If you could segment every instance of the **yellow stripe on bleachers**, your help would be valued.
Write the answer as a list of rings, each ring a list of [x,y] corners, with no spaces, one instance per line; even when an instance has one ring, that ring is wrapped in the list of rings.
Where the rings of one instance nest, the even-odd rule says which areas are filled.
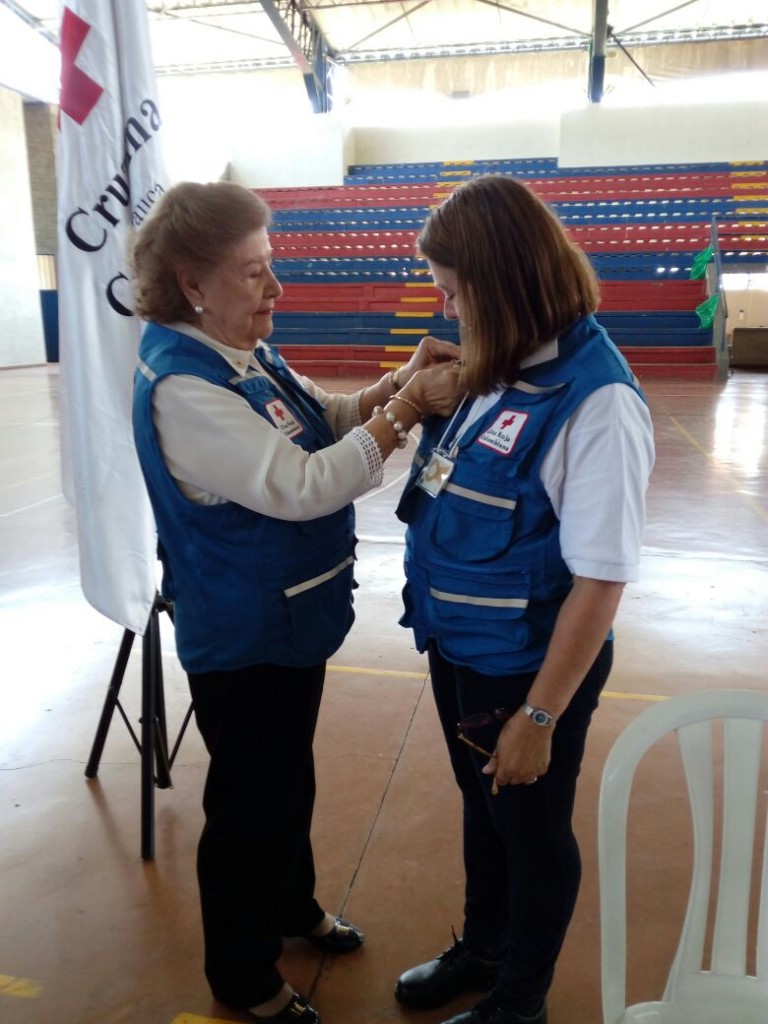
[[[471,166],[474,164],[474,160],[449,160],[442,162],[442,166]]]
[[[392,335],[417,335],[424,336],[424,331],[417,328],[410,328],[406,329],[400,328],[391,328],[388,332]]]
[[[412,353],[416,351],[417,346],[401,345],[396,346],[384,346],[385,352]]]
[[[471,170],[462,171],[456,170],[451,171],[439,171],[439,177],[450,175],[454,175],[469,176],[473,173]]]
[[[395,312],[395,317],[424,318],[429,318],[435,315],[431,312],[422,312],[410,310],[400,311]]]
[[[439,304],[439,299],[435,296],[427,296],[411,297],[403,296],[400,301],[404,303],[424,303]],[[399,315],[406,315],[405,312]],[[411,316],[416,314],[407,314]]]
[[[737,208],[735,212],[738,214],[750,215],[759,214],[768,214],[768,207],[761,207],[757,208]],[[744,200],[749,197],[740,196],[739,199]]]

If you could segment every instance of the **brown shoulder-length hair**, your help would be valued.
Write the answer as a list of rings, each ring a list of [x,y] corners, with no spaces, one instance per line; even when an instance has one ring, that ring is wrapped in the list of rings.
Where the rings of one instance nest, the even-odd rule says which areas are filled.
[[[431,261],[455,271],[461,318],[463,381],[471,395],[486,394],[501,384],[510,384],[517,378],[522,360],[562,332],[579,317],[594,312],[599,302],[598,281],[585,254],[572,243],[554,213],[524,183],[507,175],[491,174],[478,177],[458,187],[428,218],[418,238],[418,251]]]
[[[135,237],[130,252],[134,294],[134,311],[146,319],[166,324],[179,320],[195,321],[193,311],[178,282],[178,272],[184,267],[203,272],[211,270],[225,258],[229,250],[253,231],[270,225],[271,217],[269,206],[258,196],[243,186],[228,182],[199,183],[181,182],[171,187],[161,198]]]

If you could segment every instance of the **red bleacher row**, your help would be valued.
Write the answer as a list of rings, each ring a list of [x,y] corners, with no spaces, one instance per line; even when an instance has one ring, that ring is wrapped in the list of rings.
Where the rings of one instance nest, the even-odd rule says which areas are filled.
[[[335,378],[340,377],[374,379],[384,370],[393,368],[405,362],[410,349],[402,346],[396,350],[382,346],[352,346],[281,344],[280,352],[296,372],[316,379],[320,377]],[[676,377],[707,381],[714,379],[716,366],[715,349],[711,345],[691,347],[665,346],[661,347],[635,346],[621,348],[634,372],[640,379]]]
[[[415,312],[434,313],[442,310],[442,299],[430,282],[424,284],[380,283],[357,283],[321,284],[291,283],[286,285],[284,293],[278,303],[278,309],[287,312],[402,312],[411,309]],[[707,297],[703,281],[682,280],[678,281],[606,281],[601,283],[601,311],[691,311]]]
[[[647,198],[765,198],[768,193],[768,171],[749,172],[635,176],[526,179],[525,183],[548,202],[575,202],[599,198],[602,202],[619,199],[636,200]],[[273,209],[360,208],[383,206],[426,206],[438,201],[449,193],[454,183],[438,182],[417,184],[358,186],[352,185],[278,189],[259,189],[259,193]]]
[[[272,232],[271,241],[275,257],[298,258],[323,257],[414,256],[416,233],[411,231],[382,231],[369,232]],[[710,243],[710,225],[705,223],[675,224],[621,224],[606,226],[581,226],[568,228],[569,236],[586,251],[622,250],[627,252],[652,250],[687,251],[703,249]],[[740,223],[718,224],[718,236],[724,248],[746,245],[752,250],[768,250],[768,222],[747,225]]]

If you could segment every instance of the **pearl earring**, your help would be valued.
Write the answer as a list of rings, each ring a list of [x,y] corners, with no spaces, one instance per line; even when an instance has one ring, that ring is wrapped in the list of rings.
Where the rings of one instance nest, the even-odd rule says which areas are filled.
[[[201,315],[204,311],[204,307],[199,304],[194,306],[194,311],[197,315]]]

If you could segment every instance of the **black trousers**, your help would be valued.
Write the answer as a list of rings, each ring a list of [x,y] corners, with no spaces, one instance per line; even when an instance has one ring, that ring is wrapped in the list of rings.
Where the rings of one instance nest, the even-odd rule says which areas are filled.
[[[505,1003],[523,1013],[535,1011],[549,990],[558,956],[572,915],[581,878],[581,859],[571,824],[576,785],[584,750],[587,730],[612,664],[612,642],[607,642],[554,730],[549,772],[532,785],[503,786],[496,797],[491,794],[492,777],[480,774],[488,759],[457,740],[457,723],[470,714],[504,708],[514,712],[523,704],[536,673],[496,677],[485,676],[444,660],[432,644],[429,657],[433,689],[456,780],[463,794],[464,859],[466,875],[464,941],[472,952],[501,961],[497,991]],[[493,750],[501,723],[472,731],[472,738],[486,750]]]
[[[211,758],[203,797],[205,823],[199,843],[197,864],[204,933],[206,974],[216,999],[235,1008],[246,1008],[276,996],[284,982],[275,964],[282,951],[282,936],[303,934],[316,926],[324,916],[314,897],[315,875],[310,832],[315,793],[315,781],[312,745],[324,682],[325,664],[304,669],[292,669],[271,665],[257,665],[237,671],[189,675],[195,717]]]

